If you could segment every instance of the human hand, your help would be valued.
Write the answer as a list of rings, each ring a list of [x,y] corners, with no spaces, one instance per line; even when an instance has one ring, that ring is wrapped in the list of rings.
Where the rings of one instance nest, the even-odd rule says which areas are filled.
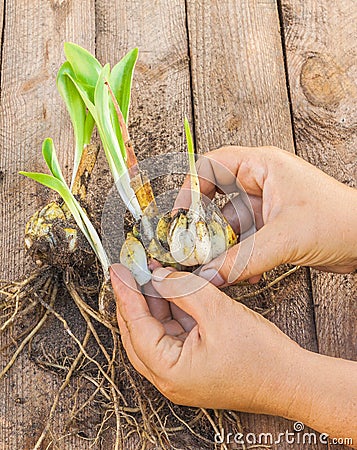
[[[316,354],[303,349],[280,331],[276,326],[239,303],[235,302],[211,284],[193,274],[162,269],[155,269],[152,284],[147,286],[147,299],[138,291],[135,281],[129,271],[122,265],[116,264],[110,268],[112,283],[117,302],[117,315],[123,344],[134,367],[150,381],[167,397],[175,403],[192,406],[235,410],[276,415],[299,421],[321,432],[338,437],[351,437],[356,444],[357,438],[354,428],[357,419],[356,402],[357,396],[355,380],[357,375],[357,363]]]
[[[200,275],[218,286],[230,284],[246,279],[254,281],[264,272],[284,263],[317,267],[322,270],[344,273],[357,269],[357,191],[342,184],[300,158],[282,150],[269,147],[251,148],[231,146],[219,149],[205,154],[197,162],[197,169],[200,177],[201,191],[203,195],[212,198],[217,190],[225,193],[240,192],[229,204],[224,207],[223,212],[235,231],[245,236],[254,223],[257,231],[230,249],[222,255],[201,268]],[[188,206],[189,177],[187,178],[176,201],[175,208]]]
[[[154,271],[152,285],[146,285],[146,297],[138,291],[134,279],[124,266],[115,264],[111,269],[112,284],[117,300],[118,321],[124,346],[134,367],[156,386],[163,394],[175,403],[205,407],[238,409],[244,411],[285,415],[287,406],[286,389],[292,388],[289,372],[301,348],[285,335],[273,324],[244,306],[234,301],[211,284],[199,277],[185,272],[174,272],[162,268]],[[281,379],[287,379],[283,388]]]

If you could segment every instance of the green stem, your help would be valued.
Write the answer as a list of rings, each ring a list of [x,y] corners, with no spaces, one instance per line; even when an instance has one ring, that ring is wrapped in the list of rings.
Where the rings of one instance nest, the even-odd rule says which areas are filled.
[[[189,124],[187,117],[185,117],[184,125],[187,142],[187,148],[188,154],[190,175],[191,185],[191,204],[190,209],[198,213],[199,213],[202,208],[201,201],[201,197],[199,179],[197,172],[195,161],[195,153],[192,136]]]

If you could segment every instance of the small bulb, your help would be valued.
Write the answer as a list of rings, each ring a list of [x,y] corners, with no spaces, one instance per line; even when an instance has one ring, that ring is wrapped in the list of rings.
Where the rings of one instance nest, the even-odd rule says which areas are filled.
[[[127,237],[121,249],[120,256],[120,261],[123,265],[129,269],[132,274],[139,285],[141,286],[147,283],[151,280],[152,275],[148,268],[147,261],[147,257],[146,252],[141,242],[130,233],[128,233]]]

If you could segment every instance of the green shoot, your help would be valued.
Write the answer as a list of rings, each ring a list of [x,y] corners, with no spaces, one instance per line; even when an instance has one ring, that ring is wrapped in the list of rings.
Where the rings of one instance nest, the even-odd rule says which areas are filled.
[[[84,147],[90,143],[91,138],[94,125],[94,121],[92,115],[86,111],[86,106],[70,78],[67,75],[68,71],[71,71],[71,67],[68,62],[65,62],[59,70],[56,81],[58,90],[65,103],[70,116],[74,131],[75,141],[75,151],[71,185],[72,188]]]
[[[98,60],[93,55],[83,48],[73,43],[67,42],[64,45],[64,49],[65,55],[74,72],[76,78],[83,88],[84,87],[91,101],[93,101],[95,87],[102,67]]]
[[[197,212],[201,207],[201,198],[199,180],[195,163],[195,153],[194,146],[189,124],[187,117],[185,117],[184,125],[187,143],[187,148],[188,154],[190,175],[191,185],[191,205],[190,209],[191,209]]]
[[[139,219],[141,215],[140,206],[130,185],[130,179],[126,162],[127,157],[114,104],[109,96],[107,84],[109,83],[126,121],[127,120],[130,101],[130,94],[133,71],[138,53],[137,48],[131,51],[115,66],[111,72],[108,64],[103,67],[89,52],[72,43],[65,43],[65,53],[67,58],[66,75],[96,124],[101,138],[108,163],[118,190],[123,200],[135,218]]]
[[[130,103],[130,97],[133,73],[136,61],[138,57],[138,48],[134,48],[125,55],[113,68],[110,74],[109,83],[114,94],[122,114],[126,123],[128,123],[128,115]],[[117,136],[119,141],[121,134],[114,105],[111,102],[111,110],[114,121]]]
[[[99,260],[102,266],[105,277],[109,278],[109,269],[110,263],[99,236],[85,212],[70,190],[63,177],[58,161],[52,139],[48,138],[43,142],[42,153],[47,165],[52,175],[29,172],[19,172],[23,175],[38,182],[55,191],[60,195],[70,211],[78,226],[88,241]]]

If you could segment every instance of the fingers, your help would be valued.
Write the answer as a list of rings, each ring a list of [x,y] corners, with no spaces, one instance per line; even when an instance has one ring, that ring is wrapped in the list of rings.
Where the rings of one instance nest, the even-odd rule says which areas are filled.
[[[151,380],[150,372],[148,369],[138,357],[135,352],[131,343],[129,331],[128,330],[124,320],[121,316],[119,310],[117,313],[117,318],[122,342],[127,354],[130,361],[136,370],[138,371],[147,378]]]
[[[196,163],[196,167],[199,178],[200,188],[202,194],[210,199],[214,197],[216,190],[215,176],[212,168],[208,160],[201,156]],[[191,203],[191,180],[190,175],[187,175],[177,196],[175,202],[174,206],[173,211],[174,212],[181,208],[186,209],[190,207]]]
[[[151,282],[143,286],[143,294],[144,294],[150,311],[153,316],[154,317],[161,322],[164,323],[171,319],[172,319],[171,311],[170,308],[170,304],[166,300],[162,298],[154,288]]]
[[[194,327],[189,325],[195,321],[184,312],[175,307],[179,311],[172,311],[172,305],[166,299],[162,298],[152,285],[152,283],[149,283],[143,287],[146,300],[152,315],[163,324],[166,334],[184,339],[186,332]]]
[[[252,209],[251,207],[247,206],[243,199],[242,195],[238,194],[229,201],[222,209],[222,213],[237,235],[238,234],[242,234],[248,231],[254,224],[254,219]]]
[[[183,310],[173,303],[170,303],[170,307],[173,319],[178,322],[185,331],[185,332],[189,332],[193,329],[196,324],[196,322],[187,312]]]
[[[217,286],[221,286],[229,284],[233,284],[239,281],[249,279],[255,281],[257,276],[279,265],[289,261],[291,253],[292,247],[289,243],[289,239],[286,235],[286,224],[284,225],[283,221],[276,220],[270,224],[265,225],[257,232],[240,243],[236,245],[220,256],[201,268],[199,275]]]
[[[265,147],[257,148],[250,148],[234,146],[224,147],[207,153],[203,156],[210,162],[205,164],[210,165],[214,174],[214,181],[217,186],[226,192],[226,189],[231,192],[241,189],[251,195],[261,196],[268,166],[267,163],[267,155],[274,154]]]
[[[129,351],[128,356],[134,362],[137,358],[148,368],[151,373],[156,373],[156,368],[163,366],[168,368],[173,366],[177,361],[181,352],[182,345],[182,341],[173,337],[167,335],[164,326],[155,318],[151,314],[148,306],[143,295],[137,291],[135,282],[129,271],[123,265],[116,264],[111,267],[111,276],[113,288],[115,294],[120,315],[124,322],[128,331],[131,345],[128,346]],[[143,374],[147,377],[147,372]]]
[[[231,172],[223,165],[215,162],[206,156],[210,153],[200,156],[196,163],[197,172],[199,177],[200,190],[204,200],[208,203],[214,196],[217,190],[222,191],[225,193],[231,193],[237,191],[235,175]],[[187,209],[191,206],[191,182],[190,175],[187,175],[175,201],[173,209],[173,215],[179,208]],[[224,183],[222,184],[217,183],[217,176]]]
[[[210,321],[215,320],[215,304],[223,294],[212,285],[201,278],[191,273],[183,272],[171,272],[163,268],[154,271],[153,276],[153,285],[158,292],[165,298],[187,313],[199,326],[200,333],[204,333]]]

